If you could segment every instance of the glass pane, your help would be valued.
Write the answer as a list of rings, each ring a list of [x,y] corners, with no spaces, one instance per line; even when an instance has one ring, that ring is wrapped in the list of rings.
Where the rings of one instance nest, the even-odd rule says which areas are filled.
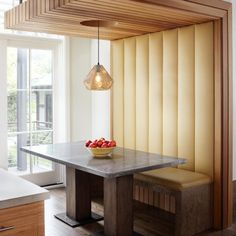
[[[33,91],[31,95],[31,118],[32,124],[31,128],[33,131],[40,130],[52,130],[53,126],[53,109],[52,92],[50,91],[44,90],[38,91],[40,90],[36,91]]]
[[[18,166],[17,165],[17,136],[9,136],[8,139],[8,166],[9,168],[14,167]]]
[[[24,91],[10,91],[9,90],[7,99],[8,105],[8,132],[19,132],[28,131],[29,129],[29,93],[28,93]]]
[[[13,90],[22,90],[27,89],[29,82],[29,78],[28,74],[29,68],[29,51],[28,49],[18,48],[14,48],[8,47],[7,52],[7,87],[8,91]]]
[[[32,133],[32,145],[37,145],[48,144],[52,144],[53,142],[53,133],[52,131],[49,131],[45,132],[38,132]]]
[[[38,50],[34,49],[32,50],[31,51],[31,89],[52,89],[52,52],[49,50]]]
[[[9,170],[16,172],[22,172],[22,174],[25,174],[30,172],[30,167],[29,169],[30,164],[29,159],[29,155],[21,151],[20,148],[24,146],[28,146],[30,143],[30,135],[26,133],[23,134],[11,135],[8,136],[8,164]]]
[[[37,173],[42,172],[49,171],[53,169],[52,166],[52,162],[43,158],[42,158],[35,156],[30,156],[34,159],[32,159],[33,163],[33,173]]]
[[[17,88],[17,49],[15,48],[8,48],[7,53],[7,89],[10,90],[16,90]]]
[[[26,49],[9,47],[7,53],[7,80],[8,100],[8,156],[9,170],[15,173],[20,174],[36,173],[53,170],[53,166],[52,162],[23,152],[19,149],[23,146],[49,144],[53,142],[53,108],[52,77],[52,54],[51,50]]]
[[[48,160],[36,156],[32,156],[33,168],[33,173],[36,173],[51,170],[53,169],[52,164],[52,162]],[[32,145],[38,145],[47,144],[51,144],[53,141],[53,132],[37,132],[32,134]]]

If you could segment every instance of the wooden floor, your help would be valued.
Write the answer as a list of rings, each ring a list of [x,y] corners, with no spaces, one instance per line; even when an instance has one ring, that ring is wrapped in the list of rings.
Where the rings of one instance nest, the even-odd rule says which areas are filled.
[[[50,190],[51,198],[45,202],[45,226],[46,236],[87,236],[92,234],[103,230],[103,221],[96,223],[90,224],[82,227],[72,228],[63,223],[55,218],[54,215],[65,211],[65,189],[63,188],[56,189]],[[139,204],[135,204],[134,221],[134,227],[135,231],[143,235],[148,236],[158,236],[160,235],[169,236],[173,235],[173,218],[171,215],[166,215],[162,213],[164,212],[153,211],[153,208],[145,208],[145,206]],[[206,232],[198,235],[201,236],[236,236],[236,224],[229,229],[223,231],[213,232]],[[101,200],[97,200],[92,203],[92,210],[99,214],[103,216],[103,208]],[[162,218],[160,219],[157,214],[162,214]],[[148,214],[145,212],[148,211]]]

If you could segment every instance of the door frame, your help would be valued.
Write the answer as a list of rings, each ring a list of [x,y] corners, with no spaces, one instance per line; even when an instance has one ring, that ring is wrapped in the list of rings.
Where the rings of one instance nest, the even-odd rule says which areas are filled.
[[[31,36],[24,36],[12,34],[0,34],[0,41],[5,43],[1,45],[0,50],[4,52],[2,57],[3,61],[0,65],[2,65],[4,74],[3,78],[0,83],[5,85],[1,87],[6,88],[6,83],[7,79],[6,72],[6,59],[7,47],[14,47],[34,49],[48,50],[52,50],[53,60],[53,78],[54,76],[53,85],[53,101],[60,100],[60,108],[56,103],[53,107],[53,140],[56,142],[64,142],[69,141],[69,116],[63,114],[68,114],[69,108],[68,103],[69,91],[67,91],[69,86],[69,82],[65,78],[66,72],[63,65],[66,60],[65,55],[65,39],[42,38]],[[50,184],[54,184],[64,182],[64,171],[62,166],[54,162],[52,166],[53,167],[52,171],[44,171],[46,172],[31,174],[33,173],[22,175],[21,177],[41,186]],[[6,97],[7,93],[6,89],[4,89],[4,93],[0,93],[2,98],[4,94],[4,99],[1,100],[0,105],[4,110],[5,115],[2,120],[4,130],[1,129],[1,137],[4,136],[3,140],[7,140],[7,116]],[[7,156],[7,141],[3,142],[0,145],[2,149],[6,154],[3,156]],[[0,165],[7,170],[7,159],[5,160],[0,160],[1,161]],[[65,97],[65,101],[61,102],[61,97]],[[46,181],[50,178],[50,182]],[[4,115],[0,115],[0,117]]]

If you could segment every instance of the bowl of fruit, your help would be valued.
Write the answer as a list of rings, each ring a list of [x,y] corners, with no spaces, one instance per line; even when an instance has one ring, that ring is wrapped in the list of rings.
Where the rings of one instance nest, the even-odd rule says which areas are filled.
[[[101,138],[93,141],[89,140],[85,142],[87,143],[85,145],[87,148],[91,153],[94,157],[106,157],[110,155],[108,154],[111,154],[113,150],[116,146],[116,141],[112,140],[106,140],[105,138]]]

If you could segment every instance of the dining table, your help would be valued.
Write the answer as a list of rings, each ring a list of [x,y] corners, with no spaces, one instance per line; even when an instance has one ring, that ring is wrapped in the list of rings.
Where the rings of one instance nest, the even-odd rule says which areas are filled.
[[[133,228],[133,174],[166,167],[174,167],[186,163],[185,159],[176,157],[168,156],[130,149],[120,147],[116,147],[111,154],[103,158],[95,158],[92,154],[85,146],[85,141],[78,141],[80,142],[60,143],[45,145],[21,147],[21,150],[32,155],[47,159],[66,166],[66,212],[55,215],[55,217],[72,227],[81,226],[96,221],[102,220],[103,217],[91,211],[91,175],[94,175],[103,177],[104,193],[104,231],[101,235],[112,236],[129,236],[134,235]]]

